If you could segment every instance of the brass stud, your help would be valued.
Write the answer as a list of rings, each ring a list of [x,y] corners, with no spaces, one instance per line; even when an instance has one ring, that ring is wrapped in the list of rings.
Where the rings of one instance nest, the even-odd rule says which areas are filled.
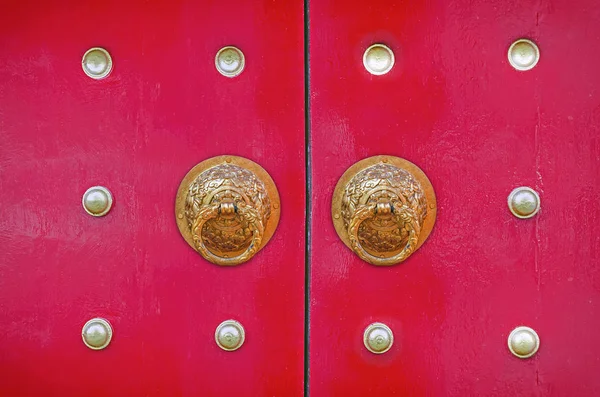
[[[534,355],[539,350],[540,340],[538,335],[532,328],[524,326],[519,326],[511,332],[508,338],[508,347],[512,354],[520,358],[528,358]]]
[[[113,331],[109,322],[102,318],[95,318],[90,320],[83,326],[82,333],[82,339],[86,346],[94,350],[100,350],[106,348],[111,342]]]
[[[392,347],[394,338],[392,330],[386,325],[382,323],[377,322],[369,325],[365,330],[363,339],[365,347],[371,352],[377,354],[381,354],[387,352]]]
[[[520,39],[513,42],[508,51],[508,60],[512,67],[520,71],[526,71],[535,67],[539,60],[540,56],[539,48],[537,46],[533,41],[526,39]]]
[[[363,57],[363,62],[364,66],[368,72],[374,75],[383,75],[389,72],[393,68],[395,61],[394,53],[390,48],[383,44],[374,44],[365,50]]]
[[[99,217],[107,214],[110,210],[112,206],[113,200],[112,195],[108,189],[102,186],[95,186],[88,189],[84,194],[82,199],[82,203],[85,210],[90,215]]]
[[[540,209],[540,199],[538,193],[529,187],[523,186],[514,189],[508,196],[508,206],[513,215],[519,218],[524,219],[530,218],[537,214]]]
[[[82,67],[85,74],[93,79],[102,79],[107,77],[111,73],[113,64],[112,63],[112,59],[109,53],[104,49],[97,46],[86,51],[82,59]]]
[[[245,57],[241,50],[233,46],[227,46],[218,51],[215,58],[215,65],[218,71],[224,76],[232,78],[238,76],[243,70],[245,66]]]
[[[220,348],[226,351],[234,351],[240,348],[243,344],[245,340],[245,331],[242,325],[238,322],[234,320],[226,320],[218,326],[215,332],[215,341]]]

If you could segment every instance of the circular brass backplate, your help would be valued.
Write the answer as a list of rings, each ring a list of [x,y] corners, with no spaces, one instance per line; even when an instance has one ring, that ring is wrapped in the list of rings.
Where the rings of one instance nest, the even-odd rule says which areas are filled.
[[[246,158],[229,155],[224,155],[205,160],[193,167],[182,180],[177,193],[175,205],[175,217],[180,232],[187,243],[208,260],[215,264],[227,266],[237,265],[246,261],[266,245],[276,230],[280,216],[280,198],[275,183],[267,172],[261,166]],[[269,202],[269,208],[262,208],[269,213],[263,226],[259,245],[249,254],[243,257],[244,253],[247,253],[247,246],[237,246],[233,241],[221,241],[221,246],[234,247],[227,251],[203,246],[207,251],[208,255],[203,254],[196,244],[190,219],[186,215],[186,205],[191,188],[199,176],[207,171],[220,168],[233,167],[244,169],[244,175],[254,177],[264,185],[265,202]],[[206,196],[215,197],[217,191],[228,190],[221,186],[222,180],[218,180],[200,188],[211,190]],[[224,203],[225,205],[219,208],[219,216],[227,217],[226,211],[232,211],[238,203]],[[239,187],[240,181],[231,181],[230,187],[234,190]],[[253,184],[253,189],[258,189]],[[201,226],[200,230],[204,230]]]
[[[378,155],[360,161],[348,168],[339,180],[335,188],[332,200],[332,215],[334,226],[338,235],[347,247],[354,251],[342,213],[342,204],[345,197],[345,189],[356,175],[369,168],[381,164],[386,164],[391,165],[408,172],[419,184],[424,193],[427,209],[426,215],[423,221],[415,248],[415,251],[423,244],[430,234],[434,226],[436,218],[437,206],[436,199],[433,187],[426,175],[420,168],[411,162],[399,157],[383,155]],[[372,260],[366,260],[370,263],[376,265],[392,265],[399,262],[389,263],[384,263],[385,259],[393,257],[399,252],[378,252],[378,258],[371,255]]]

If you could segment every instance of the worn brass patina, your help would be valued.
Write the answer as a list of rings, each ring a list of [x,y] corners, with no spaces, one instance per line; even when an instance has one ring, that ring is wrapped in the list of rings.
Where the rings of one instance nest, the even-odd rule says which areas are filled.
[[[374,265],[391,265],[404,261],[418,248],[422,245],[432,230],[436,216],[436,200],[433,188],[426,175],[414,164],[401,158],[390,156],[375,156],[358,162],[349,168],[339,180],[334,192],[332,203],[332,212],[334,225],[341,240],[362,259]]]
[[[184,178],[179,188],[176,199],[176,220],[180,231],[186,241],[207,260],[218,265],[238,265],[251,259],[271,238],[278,224],[280,212],[279,196],[275,184],[267,172],[257,164],[247,159],[234,156],[220,156],[203,161],[194,167]]]

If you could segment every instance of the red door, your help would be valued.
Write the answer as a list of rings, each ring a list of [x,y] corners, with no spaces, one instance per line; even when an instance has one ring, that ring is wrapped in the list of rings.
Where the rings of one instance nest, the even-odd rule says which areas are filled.
[[[287,1],[22,2],[4,1],[0,21],[0,331],[0,395],[5,396],[436,396],[600,396],[597,373],[600,344],[595,328],[600,307],[598,130],[600,125],[599,7],[592,0],[411,2]]]
[[[0,201],[2,205],[0,229],[0,395],[5,396],[268,396],[300,396],[303,390],[304,354],[304,123],[303,6],[301,2],[191,1],[130,2],[4,1],[0,27]],[[265,169],[275,182],[281,200],[281,220],[270,242],[250,262],[234,267],[214,266],[189,247],[178,231],[174,212],[177,189],[188,171],[199,162],[220,155],[235,155],[250,159]],[[92,318],[104,318],[112,326],[113,338],[104,350],[91,350],[82,343],[82,326]],[[107,49],[114,66],[107,78],[95,80],[82,71],[82,55],[93,46]],[[99,185],[107,188],[115,199],[110,212],[100,218],[88,215],[82,207],[82,197],[88,188]],[[233,319],[245,329],[245,342],[238,351],[224,351],[215,344],[215,330],[221,322]],[[235,45],[245,56],[245,68],[236,78],[223,77],[215,67],[215,56],[221,48]]]
[[[596,53],[600,45],[600,8],[595,1],[448,1],[415,2],[377,1],[350,4],[341,0],[310,1],[310,88],[312,171],[312,197],[309,376],[311,396],[533,396],[599,396],[600,381],[596,375],[600,346],[597,329],[600,306],[599,231],[599,190],[600,60]],[[352,164],[375,155],[399,156],[417,165],[429,177],[437,198],[437,221],[427,241],[402,263],[392,266],[375,266],[363,261],[340,241],[331,219],[332,199],[337,181]],[[541,210],[530,219],[519,219],[510,213],[506,200],[514,188],[528,186],[540,195]],[[520,325],[532,328],[541,340],[538,352],[525,360],[512,355],[506,343],[510,332]],[[511,44],[522,37],[534,41],[539,49],[539,63],[525,72],[512,67],[507,56]],[[363,65],[363,53],[373,44],[384,44],[394,53],[395,63],[387,74],[371,75]],[[368,325],[379,321],[393,332],[393,346],[383,354],[373,354],[364,347],[363,334]],[[511,54],[519,67],[531,66],[535,57],[531,47],[519,47]],[[385,53],[368,65],[385,72]]]

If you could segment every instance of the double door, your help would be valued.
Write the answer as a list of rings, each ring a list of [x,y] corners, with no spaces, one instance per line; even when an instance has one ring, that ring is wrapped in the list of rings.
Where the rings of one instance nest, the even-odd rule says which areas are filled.
[[[421,396],[592,395],[599,394],[597,316],[600,307],[598,173],[600,112],[598,58],[600,8],[592,1],[438,1],[422,2],[313,0],[304,5],[301,1],[24,2],[3,1],[0,37],[0,394],[8,396]]]

